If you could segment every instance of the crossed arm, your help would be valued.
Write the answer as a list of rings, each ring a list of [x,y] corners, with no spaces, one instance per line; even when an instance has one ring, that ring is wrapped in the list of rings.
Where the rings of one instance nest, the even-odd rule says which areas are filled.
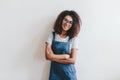
[[[51,44],[47,43],[46,42],[45,53],[46,59],[49,60],[61,63],[66,64],[74,64],[75,63],[76,55],[76,49],[74,48],[71,49],[71,51],[70,55],[66,54],[54,54],[51,48]]]

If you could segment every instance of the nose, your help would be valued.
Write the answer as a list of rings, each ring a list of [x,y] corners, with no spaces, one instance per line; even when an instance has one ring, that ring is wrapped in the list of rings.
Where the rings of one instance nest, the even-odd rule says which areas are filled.
[[[64,26],[67,26],[67,23],[64,23]]]
[[[63,24],[65,25],[63,26],[69,26],[69,23],[67,22]]]

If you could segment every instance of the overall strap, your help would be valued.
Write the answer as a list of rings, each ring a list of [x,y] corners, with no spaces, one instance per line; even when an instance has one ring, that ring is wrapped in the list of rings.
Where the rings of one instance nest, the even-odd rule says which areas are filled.
[[[52,32],[53,36],[52,41],[56,40],[55,39],[55,32]]]
[[[69,37],[68,42],[70,43],[72,40],[73,39]]]

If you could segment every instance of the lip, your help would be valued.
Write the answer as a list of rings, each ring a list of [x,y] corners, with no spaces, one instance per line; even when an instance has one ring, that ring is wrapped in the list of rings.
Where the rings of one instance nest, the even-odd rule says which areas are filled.
[[[68,26],[63,26],[64,31],[65,30],[68,30]]]

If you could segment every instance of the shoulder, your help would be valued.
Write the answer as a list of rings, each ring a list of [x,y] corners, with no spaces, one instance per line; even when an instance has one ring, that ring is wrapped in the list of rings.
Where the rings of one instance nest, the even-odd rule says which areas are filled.
[[[50,43],[48,44],[52,44],[53,34],[53,32],[50,32],[48,35],[48,36],[45,42]]]
[[[78,50],[78,41],[77,37],[75,37],[71,39],[71,48],[77,48]]]
[[[73,42],[75,42],[79,39],[76,37],[75,37],[71,38],[72,43]]]
[[[52,33],[51,31],[48,35],[48,37],[52,38],[55,34],[56,36],[56,33],[52,31]]]

